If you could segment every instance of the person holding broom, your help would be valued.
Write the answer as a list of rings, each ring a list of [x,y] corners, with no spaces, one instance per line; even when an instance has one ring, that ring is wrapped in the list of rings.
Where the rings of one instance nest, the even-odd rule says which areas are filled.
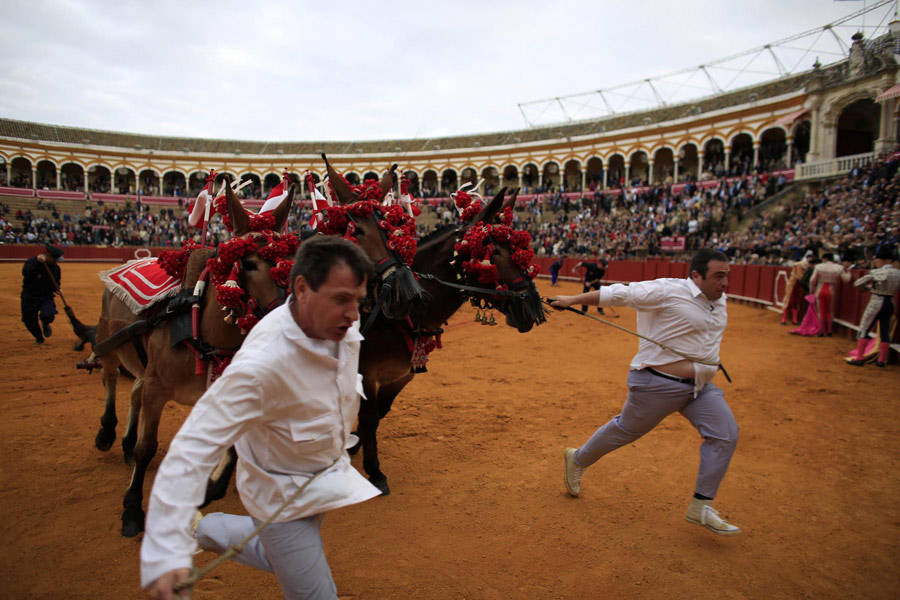
[[[21,296],[21,314],[22,321],[35,340],[35,346],[43,346],[45,339],[52,335],[51,324],[58,313],[53,296],[58,289],[61,281],[61,270],[58,263],[65,252],[61,248],[48,244],[45,248],[45,252],[26,260],[22,270],[23,280]]]

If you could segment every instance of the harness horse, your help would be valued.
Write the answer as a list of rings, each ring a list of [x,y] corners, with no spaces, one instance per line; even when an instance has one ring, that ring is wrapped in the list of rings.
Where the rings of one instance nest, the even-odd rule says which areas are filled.
[[[495,308],[505,315],[507,324],[524,333],[546,320],[539,294],[528,274],[514,260],[509,241],[492,240],[490,236],[467,235],[475,228],[494,223],[500,213],[513,206],[518,191],[504,203],[505,187],[469,221],[459,227],[451,226],[440,229],[421,241],[412,267],[433,299],[426,307],[415,307],[406,321],[378,318],[361,344],[360,367],[366,399],[360,403],[358,433],[363,454],[363,467],[371,482],[387,495],[390,491],[386,476],[381,470],[377,450],[377,430],[381,419],[387,415],[396,397],[414,377],[423,344],[434,345],[434,338],[440,335],[442,325],[469,299],[483,308]],[[496,269],[499,290],[489,288],[472,273],[463,268],[464,257],[456,251],[459,246],[470,239],[481,239],[482,247],[490,253],[490,262]]]
[[[170,330],[158,317],[144,314],[136,315],[108,289],[104,294],[101,317],[97,329],[97,342],[93,356],[99,356],[106,396],[106,407],[95,442],[96,448],[107,451],[114,441],[116,423],[115,398],[118,367],[122,365],[135,376],[126,431],[122,443],[126,464],[134,463],[133,475],[123,501],[122,536],[131,537],[141,532],[144,524],[143,487],[146,471],[158,448],[157,433],[163,407],[171,400],[192,406],[206,390],[208,378],[197,375],[196,351],[183,344],[172,346]],[[256,243],[256,250],[242,253],[235,266],[238,288],[246,291],[247,298],[238,303],[249,308],[256,307],[253,315],[236,313],[230,302],[223,306],[215,293],[206,292],[193,299],[200,308],[195,324],[206,357],[221,359],[237,350],[247,332],[241,329],[285,301],[284,289],[273,279],[271,254],[266,251],[267,236],[254,235],[250,229],[252,214],[247,212],[233,194],[230,186],[226,186],[227,215],[232,225],[233,240],[246,240],[242,244]],[[374,262],[394,265],[390,272],[383,269],[371,292],[376,293],[383,285],[399,291],[378,302],[385,314],[404,316],[424,292],[419,286],[396,285],[396,280],[414,281],[408,266],[396,264],[395,253],[387,247],[379,233],[380,225],[374,218],[355,220],[360,245]],[[275,210],[272,231],[282,231],[297,189],[293,185],[288,195]],[[186,273],[200,273],[212,253],[211,249],[194,250],[187,259]],[[352,195],[339,193],[339,203],[355,201]],[[231,318],[222,319],[223,309]]]

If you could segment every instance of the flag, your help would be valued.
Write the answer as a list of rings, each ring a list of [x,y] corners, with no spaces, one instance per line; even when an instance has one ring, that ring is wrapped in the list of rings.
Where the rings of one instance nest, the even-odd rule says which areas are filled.
[[[318,225],[324,222],[324,217],[321,213],[329,206],[329,204],[325,197],[319,192],[318,188],[314,187],[312,191],[313,195],[312,199],[313,205],[313,213],[310,219],[309,225],[313,230],[317,229]]]
[[[288,173],[285,171],[282,182],[272,189],[266,201],[261,208],[258,214],[261,214],[275,210],[288,194],[289,184]]]

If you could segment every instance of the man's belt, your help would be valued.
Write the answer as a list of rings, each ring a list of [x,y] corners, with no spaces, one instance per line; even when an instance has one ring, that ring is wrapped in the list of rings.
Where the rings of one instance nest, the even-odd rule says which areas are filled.
[[[650,367],[646,367],[645,370],[657,376],[677,382],[690,385],[694,385],[695,381],[693,378],[683,378],[667,374],[659,371]]]

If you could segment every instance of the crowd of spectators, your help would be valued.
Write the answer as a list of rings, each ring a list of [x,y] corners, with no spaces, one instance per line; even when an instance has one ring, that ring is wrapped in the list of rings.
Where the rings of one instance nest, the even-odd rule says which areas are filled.
[[[605,192],[595,185],[593,192],[576,199],[558,189],[534,195],[515,212],[515,225],[530,232],[536,256],[597,256],[602,250],[610,260],[635,259],[667,255],[679,260],[700,247],[718,248],[739,264],[777,264],[798,259],[810,249],[815,254],[838,253],[843,261],[861,264],[873,256],[878,244],[900,242],[900,177],[898,171],[899,151],[814,188],[806,196],[761,213],[738,225],[747,212],[786,186],[784,176],[761,172],[728,179],[721,177],[710,188],[691,181],[674,193],[672,184],[612,189]],[[175,246],[200,232],[188,228],[186,205],[153,211],[144,203],[109,206],[89,201],[81,214],[61,214],[50,203],[38,207],[39,217],[28,210],[11,215],[5,205],[0,221],[1,243],[26,243]],[[458,217],[449,200],[424,210],[433,212],[433,217],[422,221],[452,224]],[[295,205],[288,223],[295,232],[309,225],[309,208]],[[222,242],[228,234],[217,217],[211,220],[210,235],[214,242]],[[430,227],[420,226],[420,234],[427,234]]]

